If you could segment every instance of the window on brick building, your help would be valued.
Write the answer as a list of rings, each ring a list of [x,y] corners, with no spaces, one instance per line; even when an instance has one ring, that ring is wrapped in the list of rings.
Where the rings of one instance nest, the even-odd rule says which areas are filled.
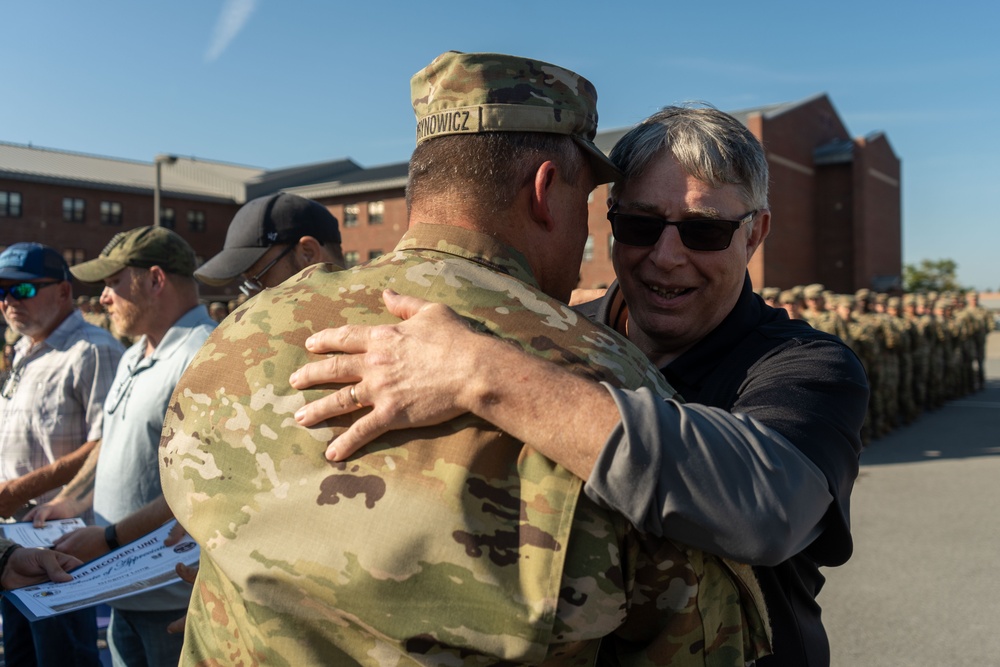
[[[383,223],[384,209],[384,202],[380,200],[380,201],[368,202],[368,221],[371,225]]]
[[[378,249],[374,250],[370,250],[368,254],[368,259],[371,260],[375,259],[384,254],[382,250]]]
[[[84,249],[80,248],[65,248],[62,254],[67,264],[71,266],[82,263],[86,260],[86,253]]]
[[[349,204],[344,206],[343,223],[343,227],[354,227],[358,225],[359,211],[360,207],[356,204]]]
[[[175,229],[176,225],[176,213],[173,208],[165,207],[161,208],[160,217],[160,225],[165,228],[170,229]]]
[[[357,265],[359,262],[359,253],[356,251],[348,251],[344,253],[345,263],[345,268],[350,268]]]
[[[85,201],[81,198],[64,197],[63,200],[63,220],[69,222],[84,222],[85,218]]]
[[[594,250],[594,246],[595,244],[593,235],[588,235],[584,248],[582,261],[588,262],[593,260]]]
[[[188,228],[190,231],[197,232],[204,232],[206,228],[206,219],[204,211],[196,210],[189,210],[187,214]]]
[[[100,220],[102,224],[113,225],[118,226],[122,224],[123,220],[123,210],[121,202],[109,201],[102,201],[100,205]]]
[[[0,191],[0,217],[6,217],[17,218],[22,216],[22,200],[21,193],[17,192],[4,191]]]

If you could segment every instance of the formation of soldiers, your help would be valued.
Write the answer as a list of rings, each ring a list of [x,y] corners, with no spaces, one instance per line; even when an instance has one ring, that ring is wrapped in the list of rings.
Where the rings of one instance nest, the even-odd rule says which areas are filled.
[[[861,437],[865,444],[890,432],[893,428],[912,423],[925,411],[933,410],[945,402],[982,389],[985,383],[985,351],[987,334],[994,328],[993,314],[979,305],[977,292],[960,293],[948,292],[909,293],[895,296],[860,288],[855,294],[834,294],[819,283],[790,289],[764,288],[758,292],[769,305],[784,308],[790,317],[805,320],[813,327],[840,337],[861,359],[868,374],[871,391],[868,413]]]

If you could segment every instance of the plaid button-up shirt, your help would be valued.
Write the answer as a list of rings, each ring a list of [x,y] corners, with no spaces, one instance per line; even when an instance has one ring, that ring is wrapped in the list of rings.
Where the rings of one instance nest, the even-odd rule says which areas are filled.
[[[87,441],[101,439],[103,406],[124,348],[108,331],[85,322],[80,312],[74,310],[44,341],[35,345],[25,336],[16,343],[14,363],[0,398],[0,481],[8,481],[52,462],[70,453]],[[36,499],[42,503],[55,495],[55,490]]]

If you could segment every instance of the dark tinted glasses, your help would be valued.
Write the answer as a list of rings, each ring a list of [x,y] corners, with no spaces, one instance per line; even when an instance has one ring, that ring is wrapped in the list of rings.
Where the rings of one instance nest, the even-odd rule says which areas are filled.
[[[290,253],[295,249],[296,244],[292,244],[288,246],[254,276],[247,278],[240,284],[239,288],[242,293],[247,296],[252,296],[259,292],[264,290],[265,286],[260,282],[264,275],[280,261],[284,257]]]
[[[57,284],[56,282],[36,283],[26,283],[13,284],[7,287],[0,287],[0,300],[5,299],[8,294],[15,300],[23,300],[35,297],[40,289],[52,285]]]
[[[620,213],[616,202],[608,212],[607,217],[611,224],[615,241],[632,246],[648,247],[656,244],[666,226],[676,226],[683,245],[691,250],[704,251],[719,251],[728,248],[731,243],[734,232],[756,216],[757,210],[750,211],[737,220],[701,219],[693,219],[678,221],[670,221],[660,217],[644,215]]]

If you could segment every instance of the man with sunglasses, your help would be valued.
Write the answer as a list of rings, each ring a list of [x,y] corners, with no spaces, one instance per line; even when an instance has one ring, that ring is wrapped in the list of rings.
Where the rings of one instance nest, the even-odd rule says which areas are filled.
[[[350,326],[319,332],[308,341],[309,352],[348,352],[301,368],[291,379],[300,390],[326,382],[351,381],[351,391],[339,390],[303,407],[296,416],[303,425],[373,406],[327,449],[329,459],[340,462],[377,435],[419,419],[422,424],[467,410],[522,438],[530,435],[539,450],[586,479],[586,495],[626,516],[640,529],[754,565],[766,598],[774,634],[774,654],[758,661],[759,667],[829,666],[829,647],[815,598],[824,582],[819,567],[843,564],[852,552],[848,503],[856,474],[869,387],[861,363],[840,340],[763,303],[752,291],[747,265],[770,231],[767,160],[759,142],[737,119],[712,108],[668,107],[626,133],[610,154],[625,176],[611,187],[609,216],[615,238],[613,258],[618,280],[602,298],[579,308],[589,317],[617,329],[643,350],[687,402],[662,399],[647,390],[632,392],[583,380],[475,333],[451,312],[418,299],[386,293],[389,310],[409,321],[377,328]]]
[[[0,390],[0,515],[21,520],[32,504],[48,501],[73,477],[100,439],[103,422],[103,406],[124,348],[106,331],[87,323],[74,305],[68,265],[58,251],[38,243],[16,243],[0,254],[0,310],[13,331],[21,335],[15,346],[13,365]],[[2,601],[4,655],[7,665],[99,664],[95,610],[83,610],[30,624],[6,598]]]
[[[222,286],[243,275],[240,291],[247,296],[252,296],[264,289],[280,284],[306,267],[318,263],[333,263],[342,268],[344,264],[338,221],[323,204],[289,193],[279,193],[252,200],[239,209],[229,226],[223,250],[200,267],[194,274],[200,281],[213,286]]]
[[[181,236],[163,227],[141,227],[116,234],[96,259],[73,266],[70,271],[80,281],[105,283],[101,298],[118,330],[138,341],[124,353],[104,406],[104,421],[101,442],[78,473],[51,502],[36,508],[27,516],[39,524],[48,519],[76,516],[92,508],[98,525],[86,527],[60,537],[53,548],[87,561],[138,538],[173,518],[161,494],[157,457],[160,434],[170,396],[181,374],[216,325],[199,299],[197,282],[193,277],[196,261],[194,250]],[[112,614],[107,636],[114,666],[136,665],[161,666],[178,664],[182,639],[167,632],[167,625],[185,612],[190,595],[191,585],[180,583],[111,602]]]

